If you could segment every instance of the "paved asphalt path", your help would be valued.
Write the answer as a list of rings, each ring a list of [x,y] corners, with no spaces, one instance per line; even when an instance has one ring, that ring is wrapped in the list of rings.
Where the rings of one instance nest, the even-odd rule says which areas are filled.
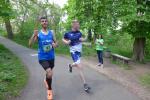
[[[88,81],[89,85],[92,87],[90,95],[89,93],[84,92],[80,79],[78,76],[78,72],[74,69],[72,74],[68,72],[67,68],[67,64],[71,62],[71,59],[65,58],[66,57],[57,56],[56,59],[56,65],[54,71],[53,84],[54,96],[54,100],[140,100],[137,96],[133,94],[124,87],[118,83],[100,74],[92,69],[89,68],[88,65],[84,67],[84,72]],[[45,73],[41,66],[38,63],[36,51],[27,48],[17,44],[9,40],[2,37],[0,37],[0,43],[2,43],[21,59],[26,66],[29,71],[29,80],[27,85],[20,95],[21,96],[15,99],[18,100],[46,100],[46,92],[45,87],[43,82]]]

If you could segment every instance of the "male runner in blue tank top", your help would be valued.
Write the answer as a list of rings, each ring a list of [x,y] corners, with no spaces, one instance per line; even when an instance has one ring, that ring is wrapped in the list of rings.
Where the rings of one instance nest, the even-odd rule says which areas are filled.
[[[38,40],[38,58],[39,62],[46,72],[46,79],[44,81],[46,85],[47,89],[47,98],[48,100],[52,100],[53,99],[52,88],[51,86],[52,82],[52,71],[54,67],[54,62],[55,58],[54,49],[57,45],[57,43],[55,42],[53,33],[49,30],[48,29],[48,21],[46,17],[41,17],[40,20],[42,28],[40,31],[36,30],[34,30],[34,34],[33,35],[29,41],[29,46],[31,46],[32,42],[36,42],[34,41]]]
[[[84,75],[82,70],[82,66],[81,65],[80,60],[82,49],[82,42],[86,40],[82,38],[82,34],[79,30],[79,28],[80,26],[78,21],[77,20],[73,20],[72,23],[72,30],[64,34],[63,42],[68,45],[69,45],[70,49],[70,52],[73,60],[73,64],[69,64],[69,71],[72,72],[72,68],[75,67],[77,68],[80,74],[81,79],[83,82],[83,86],[85,91],[89,90],[90,87],[88,85],[85,80]]]

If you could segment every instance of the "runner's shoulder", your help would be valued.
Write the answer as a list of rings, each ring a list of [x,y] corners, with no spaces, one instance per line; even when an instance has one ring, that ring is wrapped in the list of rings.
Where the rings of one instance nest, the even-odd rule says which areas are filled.
[[[48,32],[51,32],[53,35],[55,33],[54,30],[48,29]]]
[[[65,34],[69,34],[73,32],[72,31],[69,31],[65,32]]]
[[[70,30],[70,31],[64,33],[67,34],[77,33],[81,33],[82,35],[82,32],[80,31],[75,31],[75,32]]]
[[[82,32],[80,31],[77,31],[75,32],[79,34],[82,35]]]
[[[37,30],[38,32],[37,37],[39,37],[42,32],[40,31],[42,30]]]
[[[71,35],[72,31],[68,31],[64,33],[64,38],[68,38],[69,36],[70,33]]]

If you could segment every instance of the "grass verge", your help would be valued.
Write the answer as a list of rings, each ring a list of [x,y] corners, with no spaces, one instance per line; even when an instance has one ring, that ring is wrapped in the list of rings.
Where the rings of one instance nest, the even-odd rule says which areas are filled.
[[[145,86],[150,88],[150,73],[146,74],[140,77],[140,80],[141,84]]]
[[[22,89],[25,85],[27,81],[28,76],[27,75],[27,71],[24,66],[18,58],[2,45],[0,43],[0,100],[6,100],[19,95]]]

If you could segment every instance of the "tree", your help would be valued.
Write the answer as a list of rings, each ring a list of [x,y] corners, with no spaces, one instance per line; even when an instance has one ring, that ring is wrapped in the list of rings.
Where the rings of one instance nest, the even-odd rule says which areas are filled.
[[[126,32],[130,34],[134,37],[133,50],[133,59],[137,61],[143,61],[144,59],[144,51],[147,37],[148,38],[150,38],[150,1],[148,0],[79,0],[68,0],[68,5],[65,7],[68,15],[68,21],[66,22],[70,22],[70,20],[76,18],[80,20],[83,27],[81,27],[82,29],[84,28],[93,30],[96,37],[96,33],[107,33],[109,29],[112,33],[116,33],[120,32],[120,34],[126,33]],[[119,22],[123,23],[122,24],[120,29],[118,31],[117,29],[119,25]]]
[[[127,14],[127,11],[126,14],[124,9],[123,11],[126,15],[125,20],[129,20],[129,22],[125,25],[124,25],[123,29],[125,29],[125,31],[126,31],[134,37],[133,52],[133,58],[134,60],[142,62],[144,59],[145,53],[146,39],[150,37],[150,12],[149,14],[150,8],[150,1],[148,0],[131,0],[134,6],[134,8],[130,9],[133,11],[133,15]],[[130,7],[130,8],[126,8],[127,10],[131,8],[131,7],[130,3],[129,5],[128,3],[128,7]]]
[[[7,35],[9,39],[12,39],[13,38],[13,34],[12,27],[10,21],[11,16],[12,18],[13,13],[10,3],[10,1],[8,0],[1,0],[0,3],[0,10],[1,8],[0,13],[0,17],[2,17],[5,23],[6,28],[7,32]]]

